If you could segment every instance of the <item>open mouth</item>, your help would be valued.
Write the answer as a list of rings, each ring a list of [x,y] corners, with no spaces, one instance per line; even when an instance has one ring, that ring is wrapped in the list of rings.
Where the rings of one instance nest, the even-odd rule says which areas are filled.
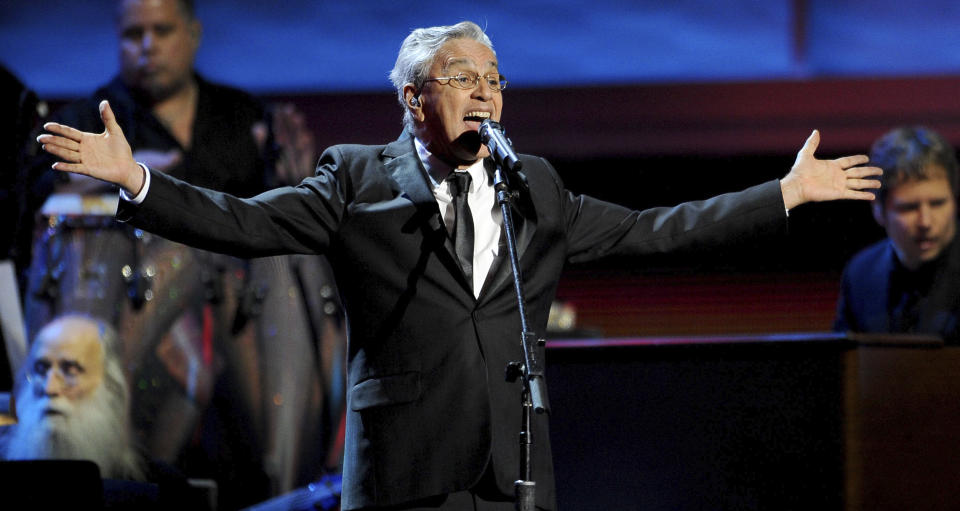
[[[476,129],[479,129],[479,125],[485,120],[490,119],[491,115],[490,112],[482,111],[470,111],[464,116],[463,120]]]

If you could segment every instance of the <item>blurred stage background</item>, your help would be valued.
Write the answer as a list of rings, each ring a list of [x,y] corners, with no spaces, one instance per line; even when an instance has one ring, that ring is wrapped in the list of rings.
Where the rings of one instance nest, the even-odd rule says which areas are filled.
[[[386,77],[400,43],[411,28],[471,19],[486,27],[495,44],[503,73],[510,79],[503,121],[518,150],[549,157],[572,189],[640,208],[706,197],[784,175],[809,132],[816,127],[823,134],[821,157],[866,151],[873,139],[893,125],[923,123],[939,130],[955,143],[960,141],[960,52],[960,4],[943,0],[906,4],[893,1],[841,2],[822,0],[653,2],[639,1],[419,2],[415,5],[386,1],[335,2],[298,0],[279,2],[209,0],[197,2],[198,15],[205,27],[197,67],[209,78],[241,87],[267,98],[293,101],[306,113],[321,147],[343,142],[384,143],[400,133],[400,113]],[[864,203],[805,206],[791,213],[790,238],[715,254],[636,263],[613,261],[570,269],[558,297],[575,305],[580,326],[608,335],[674,335],[829,329],[840,269],[853,252],[880,236]],[[112,0],[5,2],[0,9],[0,60],[51,105],[88,94],[117,71]]]

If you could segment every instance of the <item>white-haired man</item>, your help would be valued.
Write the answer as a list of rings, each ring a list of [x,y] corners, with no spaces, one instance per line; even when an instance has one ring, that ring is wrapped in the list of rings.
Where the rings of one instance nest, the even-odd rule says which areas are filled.
[[[15,399],[18,422],[12,426],[3,439],[2,452],[4,458],[10,460],[54,459],[94,460],[104,478],[144,480],[144,464],[132,441],[128,423],[128,388],[120,362],[116,333],[105,322],[82,315],[67,315],[55,319],[40,330],[18,375],[15,386]]]
[[[314,175],[295,187],[277,189],[247,200],[199,189],[138,166],[106,102],[100,106],[107,130],[100,135],[48,122],[49,133],[38,138],[45,150],[64,160],[53,168],[90,175],[121,185],[131,199],[122,203],[118,216],[163,236],[208,249],[248,256],[295,252],[328,254],[338,282],[348,318],[348,405],[342,509],[509,510],[519,469],[517,435],[521,428],[520,384],[503,381],[507,362],[523,359],[518,341],[520,325],[508,264],[501,246],[502,220],[488,173],[492,160],[477,131],[483,119],[501,120],[505,82],[489,38],[474,22],[415,30],[403,41],[392,76],[405,116],[405,131],[397,141],[381,146],[342,145],[326,150]],[[786,210],[807,201],[869,198],[878,181],[862,178],[880,173],[861,155],[826,161],[813,157],[820,137],[815,132],[799,153],[793,168],[783,179],[705,201],[639,212],[566,191],[558,175],[544,158],[520,155],[528,187],[512,204],[531,330],[543,332],[562,268],[567,261],[586,261],[613,254],[636,256],[701,248],[780,230],[786,223]],[[533,472],[538,508],[553,509],[555,502],[548,430],[544,416],[534,418]],[[473,231],[472,247],[460,251],[460,228]]]

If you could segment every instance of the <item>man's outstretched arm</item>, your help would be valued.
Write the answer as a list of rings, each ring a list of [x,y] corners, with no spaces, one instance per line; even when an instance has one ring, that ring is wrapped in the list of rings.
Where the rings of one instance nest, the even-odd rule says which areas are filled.
[[[99,109],[106,130],[99,134],[82,132],[71,127],[56,123],[48,123],[43,126],[50,134],[40,135],[37,139],[46,151],[63,161],[52,164],[54,169],[86,175],[119,185],[131,196],[136,196],[142,188],[146,178],[144,170],[138,165],[107,101],[102,101]],[[874,196],[869,190],[881,187],[879,180],[870,178],[882,174],[881,168],[863,165],[869,161],[866,155],[847,156],[832,160],[819,160],[814,155],[820,140],[819,132],[815,130],[798,153],[796,161],[790,171],[780,182],[785,206],[790,209],[807,202],[844,199],[871,200]]]

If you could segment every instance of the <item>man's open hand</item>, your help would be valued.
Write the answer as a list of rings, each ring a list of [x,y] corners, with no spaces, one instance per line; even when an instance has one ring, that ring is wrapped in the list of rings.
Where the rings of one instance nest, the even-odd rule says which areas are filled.
[[[55,170],[86,175],[121,186],[129,193],[133,195],[138,193],[144,182],[143,170],[136,164],[129,145],[107,101],[103,100],[99,106],[101,118],[105,127],[105,132],[98,134],[83,132],[68,126],[52,122],[46,123],[43,128],[51,133],[38,136],[37,141],[42,144],[42,149],[63,161],[52,164]]]
[[[785,206],[789,209],[806,202],[844,199],[869,200],[874,199],[874,194],[867,190],[880,188],[881,184],[879,180],[870,177],[882,175],[881,168],[870,166],[860,166],[870,161],[866,155],[847,156],[831,160],[818,160],[814,155],[820,141],[820,133],[814,130],[798,153],[796,160],[788,175],[781,180],[781,185]]]

